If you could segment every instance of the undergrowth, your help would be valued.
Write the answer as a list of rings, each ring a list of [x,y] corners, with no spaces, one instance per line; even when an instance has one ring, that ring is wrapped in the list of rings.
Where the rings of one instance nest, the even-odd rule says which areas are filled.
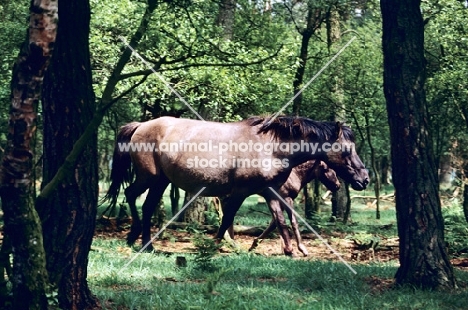
[[[187,267],[180,268],[175,263],[176,255],[141,254],[126,268],[121,269],[135,253],[117,252],[110,246],[105,250],[111,244],[103,240],[95,240],[96,245],[102,251],[93,251],[90,256],[88,279],[92,290],[107,309],[466,309],[467,292],[468,272],[455,271],[462,289],[452,292],[439,292],[423,291],[408,287],[394,288],[391,284],[397,267],[395,262],[385,263],[353,264],[353,268],[358,274],[352,273],[345,265],[338,261],[296,260],[282,256],[274,257],[267,257],[251,254],[229,255],[217,255],[209,258],[217,268],[206,270],[200,269],[195,260],[196,255],[187,255]]]
[[[398,261],[383,263],[352,264],[355,274],[339,261],[307,260],[297,260],[281,256],[266,257],[249,253],[220,255],[218,251],[219,246],[209,237],[202,234],[198,227],[188,227],[194,237],[195,254],[183,254],[187,260],[183,267],[176,265],[177,255],[140,254],[128,267],[122,268],[135,253],[128,252],[123,240],[95,240],[93,247],[99,249],[91,252],[88,274],[89,283],[94,294],[99,298],[105,309],[465,309],[468,298],[468,273],[455,269],[459,290],[451,292],[422,291],[413,287],[393,287],[392,282],[397,269]],[[396,217],[394,208],[386,206],[382,211],[380,220],[375,220],[375,211],[362,203],[353,205],[351,212],[352,221],[346,225],[328,222],[329,208],[318,214],[311,225],[321,234],[340,234],[345,238],[351,238],[359,245],[377,245],[385,239],[397,237]],[[468,231],[460,206],[454,205],[443,209],[446,232],[445,236],[451,255],[466,255]],[[258,204],[256,198],[247,201],[236,217],[237,224],[265,227],[271,221],[266,206]]]

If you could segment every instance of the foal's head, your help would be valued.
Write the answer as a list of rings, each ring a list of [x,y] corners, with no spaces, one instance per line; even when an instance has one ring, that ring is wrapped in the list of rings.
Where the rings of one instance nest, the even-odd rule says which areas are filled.
[[[319,162],[316,166],[315,171],[314,171],[318,180],[323,184],[324,184],[327,189],[333,192],[337,191],[340,187],[340,183],[334,170],[330,168],[327,164],[321,161],[317,161]]]

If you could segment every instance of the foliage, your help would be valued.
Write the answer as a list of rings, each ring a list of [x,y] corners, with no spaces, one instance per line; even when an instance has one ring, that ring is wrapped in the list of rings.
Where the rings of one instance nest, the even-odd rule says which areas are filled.
[[[438,156],[457,151],[466,154],[468,150],[466,146],[468,141],[467,126],[468,111],[466,103],[468,99],[468,86],[466,78],[468,71],[466,64],[466,51],[468,47],[467,26],[468,11],[462,1],[441,0],[436,2],[423,2],[423,11],[427,20],[426,31],[426,56],[428,64],[427,95],[434,139],[436,155]]]
[[[443,209],[444,222],[446,234],[445,235],[445,240],[451,254],[456,256],[468,254],[468,246],[467,242],[468,238],[468,227],[461,206],[456,203],[451,206]]]
[[[0,24],[0,35],[2,39],[0,43],[0,102],[0,155],[2,155],[6,140],[6,132],[10,102],[10,93],[11,71],[14,62],[18,55],[20,46],[23,42],[25,38],[27,26],[28,8],[28,2],[18,2],[0,1],[0,14],[5,17]]]
[[[215,24],[218,7],[215,2],[194,1],[188,6],[182,6],[163,4],[153,17],[149,29],[139,47],[139,51],[177,91],[181,93],[195,109],[209,111],[207,117],[223,121],[236,119],[251,114],[260,113],[261,109],[255,109],[269,100],[271,105],[279,97],[278,88],[282,88],[287,91],[289,87],[283,72],[278,72],[275,67],[281,66],[281,60],[291,56],[291,50],[287,48],[281,49],[279,57],[267,62],[249,66],[247,64],[267,58],[278,51],[285,39],[279,24],[272,21],[261,13],[249,13],[249,2],[245,2],[237,12],[235,37],[230,41],[223,41]],[[126,0],[117,2],[92,2],[96,8],[93,20],[91,46],[95,53],[93,58],[97,71],[95,75],[96,81],[102,81],[107,77],[119,53],[117,46],[123,46],[117,36],[128,37],[136,27],[143,10],[142,4]],[[170,110],[185,108],[157,77],[152,76],[130,96],[126,98],[126,106],[142,107],[142,103],[149,105],[159,103],[163,109]],[[149,69],[136,58],[126,69],[125,74]],[[120,91],[127,88],[141,77],[136,77],[123,81],[119,87]],[[133,118],[141,118],[141,109],[135,109]],[[103,86],[96,87],[98,96]],[[263,93],[262,101],[256,102]],[[194,117],[190,112],[185,117]],[[265,79],[274,83],[264,83]],[[272,97],[273,101],[265,96]]]
[[[369,150],[367,144],[366,126],[364,120],[366,116],[369,120],[372,144],[377,151],[377,158],[389,155],[389,137],[384,98],[382,90],[382,56],[380,39],[381,35],[381,22],[377,8],[378,4],[371,1],[357,4],[340,3],[339,9],[343,19],[340,31],[341,40],[329,45],[328,40],[328,30],[323,26],[313,38],[314,42],[309,45],[309,56],[304,83],[315,77],[312,84],[303,91],[302,114],[313,119],[328,120],[333,120],[336,114],[342,116],[348,124],[352,126],[356,136],[358,150],[365,163],[369,164]],[[315,76],[334,55],[355,36],[355,40],[320,75]],[[355,7],[363,10],[359,16],[355,14]],[[290,106],[287,111],[292,111]],[[335,91],[338,87],[340,91]]]
[[[241,119],[251,115],[277,112],[290,98],[300,42],[291,14],[283,4],[275,3],[271,12],[250,1],[239,1],[236,11],[234,33],[231,40],[223,40],[222,30],[216,24],[218,4],[212,1],[179,2],[161,3],[151,20],[149,30],[144,36],[138,50],[179,93],[204,117],[220,121],[229,121]],[[382,81],[371,76],[379,74],[381,58],[378,42],[378,20],[375,13],[375,5],[371,1],[358,5],[366,10],[363,19],[351,18],[344,26],[344,38],[329,50],[326,44],[326,30],[321,31],[310,46],[310,59],[306,79],[312,77],[337,50],[356,31],[360,39],[352,44],[346,52],[305,91],[304,115],[317,119],[328,119],[335,108],[333,101],[328,95],[337,67],[344,72],[346,91],[346,106],[352,108],[346,116],[350,123],[362,122],[362,112],[367,111],[375,120],[376,136],[374,142],[382,154],[388,153],[388,137],[384,120],[381,116],[382,93],[375,93],[375,85]],[[94,86],[98,99],[102,94],[104,84],[124,47],[119,37],[128,38],[134,32],[145,9],[145,3],[130,0],[108,1],[91,0],[92,13],[90,44],[92,55]],[[189,111],[181,101],[152,73],[145,82],[114,105],[106,116],[99,130],[100,178],[106,180],[108,173],[108,164],[117,131],[123,123],[155,117],[144,107],[158,107],[162,112]],[[122,93],[144,77],[134,72],[148,72],[148,68],[134,57],[123,72],[130,75],[119,83],[114,96]],[[295,21],[300,23],[302,9],[294,7]],[[195,117],[191,112],[185,112],[182,117]],[[350,6],[350,12],[355,8]]]
[[[218,253],[218,251],[221,246],[220,244],[216,244],[214,239],[201,233],[199,233],[194,236],[193,241],[195,247],[197,252],[194,259],[195,264],[195,268],[205,271],[212,271],[216,269],[213,260],[214,256]]]
[[[205,224],[209,225],[213,225],[215,227],[219,227],[220,223],[219,215],[210,204],[210,208],[204,213],[205,215]]]
[[[274,112],[291,92],[290,82],[294,67],[290,62],[294,56],[294,41],[290,40],[282,20],[252,9],[253,4],[249,1],[241,2],[236,10],[235,31],[232,40],[224,40],[220,29],[216,24],[218,3],[210,1],[192,1],[185,3],[160,3],[140,44],[138,51],[154,68],[169,83],[205,118],[221,121],[237,120],[253,114],[261,114],[267,109]],[[144,120],[168,114],[172,115],[184,113],[183,117],[196,117],[153,73],[140,61],[134,57],[124,70],[126,77],[117,85],[116,96],[145,78],[145,82],[113,106],[100,129],[100,151],[102,155],[101,176],[105,177],[108,173],[107,163],[112,152],[112,142],[120,125],[135,120]],[[93,12],[90,41],[93,59],[96,96],[101,96],[106,81],[123,47],[119,36],[128,38],[136,28],[144,9],[143,3],[126,0],[118,1],[91,1]]]
[[[221,121],[237,120],[255,114],[274,113],[291,98],[292,82],[297,63],[300,36],[296,30],[294,22],[300,23],[304,8],[293,7],[292,16],[286,6],[291,3],[274,3],[271,13],[252,1],[238,1],[233,38],[224,41],[221,28],[216,25],[218,3],[214,1],[178,1],[170,3],[162,2],[151,20],[149,31],[144,35],[139,51],[180,94],[205,117]],[[377,2],[367,1],[353,4],[342,2],[342,39],[329,48],[324,27],[312,38],[305,80],[310,79],[354,34],[358,37],[338,59],[314,81],[304,93],[304,114],[314,119],[328,119],[337,108],[330,93],[336,79],[337,69],[343,78],[345,115],[347,120],[356,129],[363,159],[368,162],[365,131],[362,127],[364,115],[369,115],[373,134],[372,141],[380,157],[389,154],[388,126],[386,121],[381,83],[380,21]],[[428,21],[426,28],[428,71],[427,92],[437,155],[447,153],[457,141],[458,148],[466,145],[467,135],[459,128],[465,126],[466,119],[461,110],[467,98],[466,69],[463,52],[466,48],[466,10],[461,2],[444,0],[433,3],[423,2],[423,11]],[[128,38],[136,28],[145,8],[145,3],[131,0],[107,1],[91,0],[92,19],[90,40],[95,90],[99,99],[104,88],[104,84],[124,47],[118,36]],[[108,173],[108,164],[117,130],[122,124],[155,116],[143,111],[146,106],[158,106],[164,111],[188,111],[184,104],[152,73],[142,85],[116,103],[106,116],[99,132],[100,178],[105,179]],[[1,3],[0,8],[5,20],[0,27],[4,39],[0,44],[3,59],[0,71],[0,102],[5,102],[2,119],[6,120],[11,65],[23,38],[27,10],[26,3]],[[149,70],[140,60],[133,58],[124,70],[125,74]],[[121,93],[142,79],[136,75],[120,81],[114,95]],[[0,135],[0,147],[6,138],[4,129]],[[185,112],[182,117],[194,117],[191,112]],[[362,11],[360,15],[355,14],[356,7]],[[251,64],[262,59],[269,59],[259,63]],[[4,120],[0,128],[7,128]]]

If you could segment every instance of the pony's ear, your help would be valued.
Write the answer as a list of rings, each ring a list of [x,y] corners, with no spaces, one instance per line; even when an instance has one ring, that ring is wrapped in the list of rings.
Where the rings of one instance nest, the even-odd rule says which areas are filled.
[[[335,125],[336,129],[337,137],[338,140],[342,140],[343,138],[342,123],[338,121],[337,123],[336,121],[336,127]]]

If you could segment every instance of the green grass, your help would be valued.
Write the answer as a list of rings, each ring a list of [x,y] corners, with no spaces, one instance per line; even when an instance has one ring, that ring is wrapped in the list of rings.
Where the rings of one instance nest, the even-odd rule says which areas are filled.
[[[195,267],[194,256],[187,254],[188,266],[184,268],[178,268],[175,264],[175,255],[168,256],[149,254],[140,254],[128,267],[122,268],[129,260],[129,255],[115,250],[120,247],[126,247],[122,241],[96,239],[93,246],[101,250],[91,252],[89,265],[88,278],[92,291],[108,309],[466,309],[468,290],[461,290],[454,293],[422,291],[409,287],[381,291],[372,289],[369,278],[391,279],[396,271],[395,263],[359,265],[352,265],[358,274],[353,274],[344,264],[337,262],[295,260],[285,257],[266,257],[249,254],[223,256],[219,255],[212,260],[217,269],[213,272],[203,272]],[[457,272],[457,278],[465,284],[468,280],[468,272]]]
[[[379,281],[390,282],[397,270],[397,262],[361,264],[353,264],[356,276],[342,262],[314,260],[295,260],[285,257],[266,257],[250,254],[216,255],[213,259],[214,271],[204,271],[197,266],[195,255],[183,254],[188,259],[188,267],[178,268],[175,263],[176,255],[169,256],[149,254],[140,254],[128,267],[123,268],[131,257],[124,240],[109,240],[95,239],[89,262],[88,280],[92,290],[107,309],[466,309],[468,273],[456,270],[456,275],[463,289],[451,293],[424,291],[411,287],[389,288],[387,284],[379,290]],[[352,222],[347,225],[328,222],[330,207],[324,207],[313,226],[321,233],[341,232],[345,235],[363,239],[377,237],[396,237],[396,217],[394,207],[383,202],[380,221],[375,219],[375,209],[366,207],[366,201],[354,198],[351,213]],[[454,205],[443,210],[446,223],[446,239],[451,249],[466,250],[468,230],[459,206]],[[269,211],[265,204],[258,204],[258,196],[252,196],[246,200],[236,216],[235,222],[242,225],[266,227],[270,220]],[[166,214],[171,215],[169,197],[165,195]],[[303,206],[299,205],[295,209],[303,215]],[[371,196],[371,191],[358,194]],[[301,230],[306,227],[301,223]]]

